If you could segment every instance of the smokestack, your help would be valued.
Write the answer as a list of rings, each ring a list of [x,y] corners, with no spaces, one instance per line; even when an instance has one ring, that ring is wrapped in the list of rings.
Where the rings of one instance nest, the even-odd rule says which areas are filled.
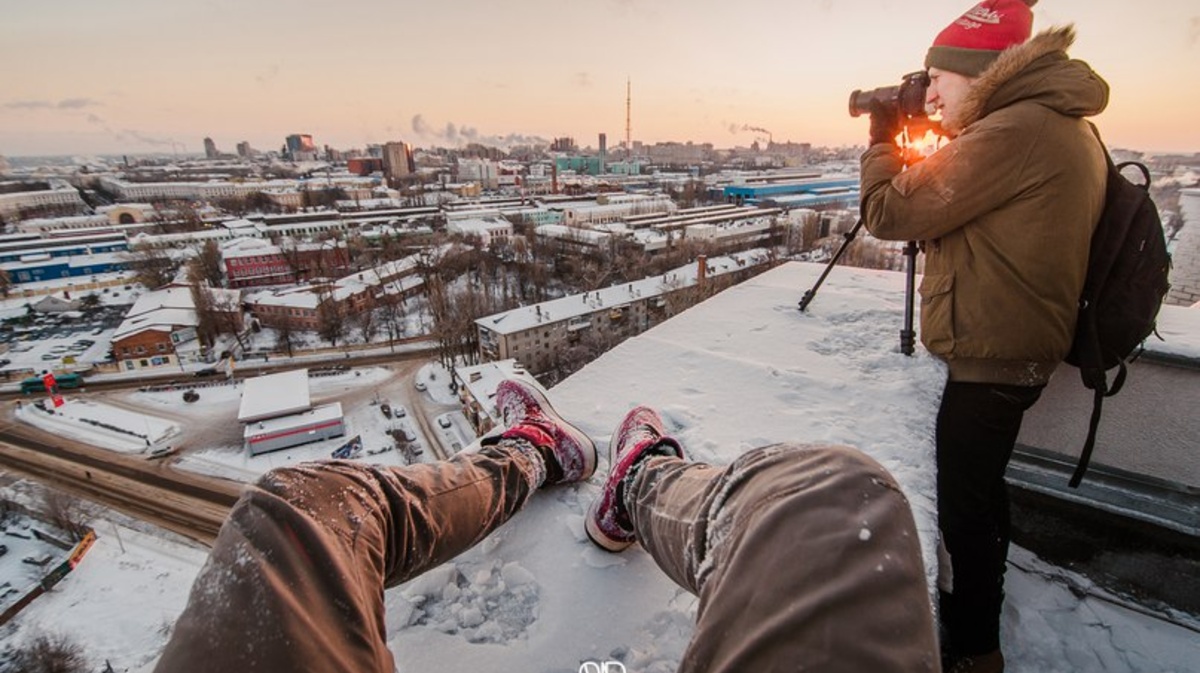
[[[558,186],[558,182],[557,161],[555,160],[552,164],[552,194],[558,194],[559,191]]]
[[[699,255],[697,259],[698,268],[697,269],[697,282],[698,286],[702,287],[705,285],[707,272],[706,255]]]

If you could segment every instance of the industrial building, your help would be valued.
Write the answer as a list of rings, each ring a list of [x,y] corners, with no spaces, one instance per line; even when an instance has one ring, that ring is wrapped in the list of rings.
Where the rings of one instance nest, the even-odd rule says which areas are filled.
[[[244,426],[244,445],[252,456],[345,435],[345,424],[341,403],[334,403],[315,407],[311,404],[307,368],[246,379],[238,419]]]
[[[799,207],[812,208],[824,205],[853,205],[858,203],[859,178],[806,178],[761,184],[728,185],[723,188],[722,193],[726,202],[739,204],[768,205],[786,209]]]

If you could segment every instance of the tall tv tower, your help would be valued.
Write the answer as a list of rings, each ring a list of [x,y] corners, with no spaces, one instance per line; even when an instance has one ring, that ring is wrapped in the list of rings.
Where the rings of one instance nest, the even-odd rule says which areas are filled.
[[[626,113],[626,158],[628,159],[632,157],[631,131],[631,87],[630,80],[627,76],[627,90]]]

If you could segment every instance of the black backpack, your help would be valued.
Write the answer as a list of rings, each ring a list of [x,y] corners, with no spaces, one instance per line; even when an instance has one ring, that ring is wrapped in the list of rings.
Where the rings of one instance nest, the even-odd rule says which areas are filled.
[[[1156,318],[1169,286],[1170,257],[1167,251],[1163,227],[1156,207],[1149,195],[1150,173],[1145,165],[1131,161],[1115,165],[1104,147],[1108,169],[1104,209],[1092,237],[1085,284],[1081,295],[1073,344],[1065,360],[1079,369],[1084,386],[1094,391],[1094,402],[1088,435],[1075,471],[1068,484],[1073,488],[1078,486],[1086,470],[1094,446],[1104,398],[1114,395],[1122,388],[1127,372],[1126,363],[1143,342],[1155,329]],[[1136,185],[1121,174],[1121,169],[1130,166],[1138,167],[1145,179],[1145,185]],[[1107,371],[1115,367],[1119,370],[1110,384],[1107,378]],[[1099,131],[1092,125],[1093,131],[1100,140]]]

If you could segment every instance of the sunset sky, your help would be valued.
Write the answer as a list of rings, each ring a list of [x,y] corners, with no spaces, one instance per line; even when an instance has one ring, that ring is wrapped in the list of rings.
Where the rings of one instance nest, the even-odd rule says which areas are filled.
[[[470,139],[574,137],[580,146],[596,145],[598,132],[607,132],[611,147],[625,138],[626,78],[631,79],[633,140],[710,142],[719,147],[750,144],[767,129],[775,140],[846,146],[866,141],[867,121],[847,116],[847,97],[853,89],[896,84],[904,73],[920,68],[932,37],[973,4],[968,0],[444,0],[417,3],[406,0],[196,0],[57,0],[53,2],[4,2],[0,9],[0,155],[202,151],[202,138],[210,135],[226,153],[246,139],[258,150],[278,149],[287,133],[311,133],[316,143],[344,149],[399,139],[421,146],[462,144]],[[1200,0],[1042,0],[1034,9],[1036,30],[1074,21],[1080,35],[1070,55],[1087,61],[1113,86],[1110,107],[1096,120],[1110,146],[1153,151],[1200,151]]]

